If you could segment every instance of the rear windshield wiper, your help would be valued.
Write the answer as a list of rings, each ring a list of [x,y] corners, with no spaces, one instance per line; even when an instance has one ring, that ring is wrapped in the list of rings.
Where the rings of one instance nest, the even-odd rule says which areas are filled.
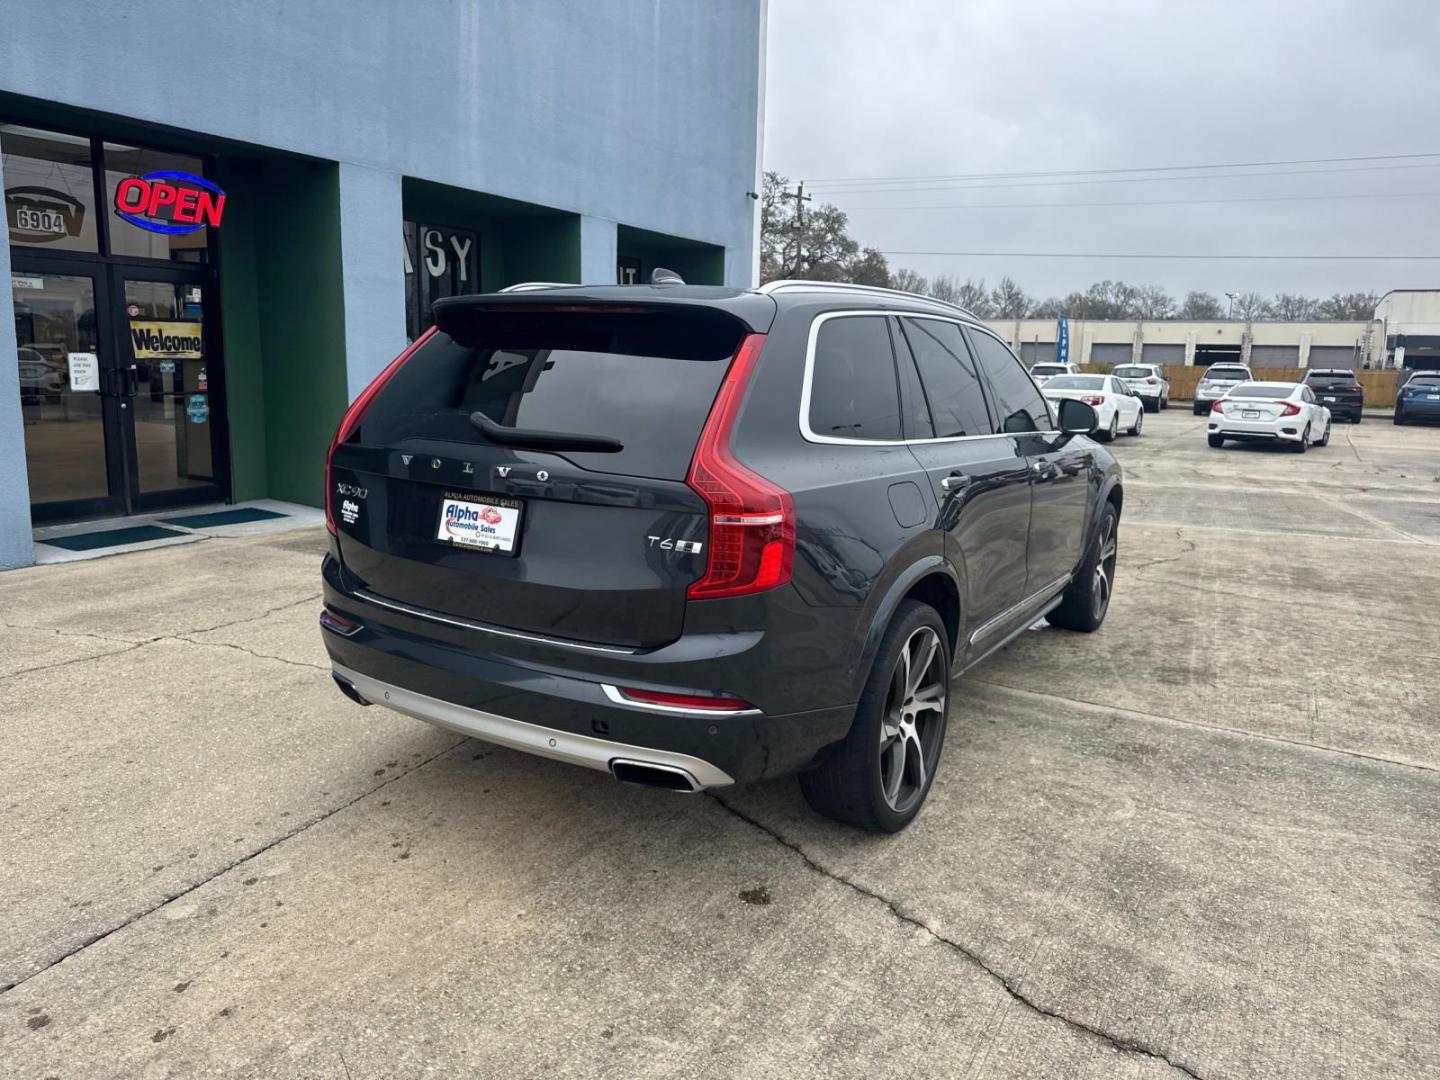
[[[541,450],[606,453],[619,453],[625,448],[619,440],[604,436],[507,427],[496,423],[480,411],[471,412],[469,419],[488,441],[501,445]]]

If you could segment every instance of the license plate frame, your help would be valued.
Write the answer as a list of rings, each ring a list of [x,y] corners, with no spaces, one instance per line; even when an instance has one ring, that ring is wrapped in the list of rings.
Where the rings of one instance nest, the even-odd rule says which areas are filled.
[[[504,557],[515,557],[519,550],[526,507],[521,499],[471,492],[444,491],[441,498],[436,521],[435,541],[451,548]]]
[[[1242,410],[1241,418],[1245,420],[1256,420],[1260,419],[1260,414],[1258,410]]]

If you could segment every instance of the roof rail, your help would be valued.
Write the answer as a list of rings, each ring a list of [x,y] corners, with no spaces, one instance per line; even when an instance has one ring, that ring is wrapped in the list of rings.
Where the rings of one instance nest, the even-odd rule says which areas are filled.
[[[974,313],[956,304],[917,293],[877,286],[850,283],[828,282],[793,279],[770,281],[756,290],[765,294],[784,291],[838,291],[889,299],[900,299],[921,303],[942,309],[949,313],[957,312],[975,321],[981,321]]]
[[[555,288],[562,288],[579,287],[574,283],[536,282],[517,283],[503,288],[497,291],[503,293],[523,292]]]

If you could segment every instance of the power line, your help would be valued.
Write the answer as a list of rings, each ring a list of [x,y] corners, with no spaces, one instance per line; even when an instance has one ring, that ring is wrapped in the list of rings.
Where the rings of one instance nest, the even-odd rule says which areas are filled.
[[[1036,177],[1096,175],[1141,172],[1166,172],[1229,168],[1254,168],[1308,164],[1330,164],[1366,161],[1385,161],[1440,157],[1440,152],[1357,156],[1253,162],[1236,162],[1209,164],[1119,168],[1062,170],[1000,173],[909,175],[881,177],[837,177],[812,179],[812,183],[826,185],[904,181],[961,180],[976,179],[1012,179]]]
[[[1211,261],[1236,260],[1292,261],[1440,261],[1440,254],[1422,255],[1339,255],[1305,254],[1284,255],[1268,254],[1192,254],[1170,253],[1112,253],[1051,252],[983,251],[922,251],[881,249],[881,253],[888,256],[989,257],[1001,258],[1100,259],[1206,260]]]
[[[1386,192],[1319,195],[1285,195],[1206,199],[1077,202],[1057,202],[985,203],[875,206],[852,206],[846,208],[847,212],[882,210],[955,210],[1017,208],[1028,209],[1078,207],[1088,208],[1103,207],[1170,206],[1291,201],[1315,201],[1363,199],[1440,198],[1440,191],[1390,193]]]
[[[1348,168],[1292,170],[1280,170],[1264,173],[1213,174],[1201,176],[1178,176],[1122,177],[1081,180],[1052,180],[959,185],[949,184],[918,186],[828,189],[818,193],[832,196],[838,195],[984,189],[1095,185],[1158,182],[1189,182],[1219,179],[1246,179],[1282,176],[1326,175],[1361,172],[1382,172],[1434,168],[1440,168],[1440,161],[1435,163],[1379,165]]]

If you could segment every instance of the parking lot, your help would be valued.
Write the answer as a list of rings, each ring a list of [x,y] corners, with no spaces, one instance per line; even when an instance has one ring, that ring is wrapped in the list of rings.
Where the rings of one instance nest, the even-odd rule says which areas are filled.
[[[605,776],[488,747],[343,698],[331,684],[316,623],[320,529],[212,541],[0,575],[0,714],[7,720],[0,764],[0,1059],[5,1077],[210,1076],[338,1077],[507,1076],[1422,1077],[1440,1066],[1440,426],[1398,428],[1374,415],[1303,456],[1257,447],[1208,448],[1202,420],[1183,406],[1147,418],[1143,437],[1113,444],[1127,474],[1118,586],[1108,621],[1097,635],[1035,629],[956,683],[944,764],[927,808],[910,830],[889,839],[859,834],[811,814],[792,780],[694,798],[619,785]]]

